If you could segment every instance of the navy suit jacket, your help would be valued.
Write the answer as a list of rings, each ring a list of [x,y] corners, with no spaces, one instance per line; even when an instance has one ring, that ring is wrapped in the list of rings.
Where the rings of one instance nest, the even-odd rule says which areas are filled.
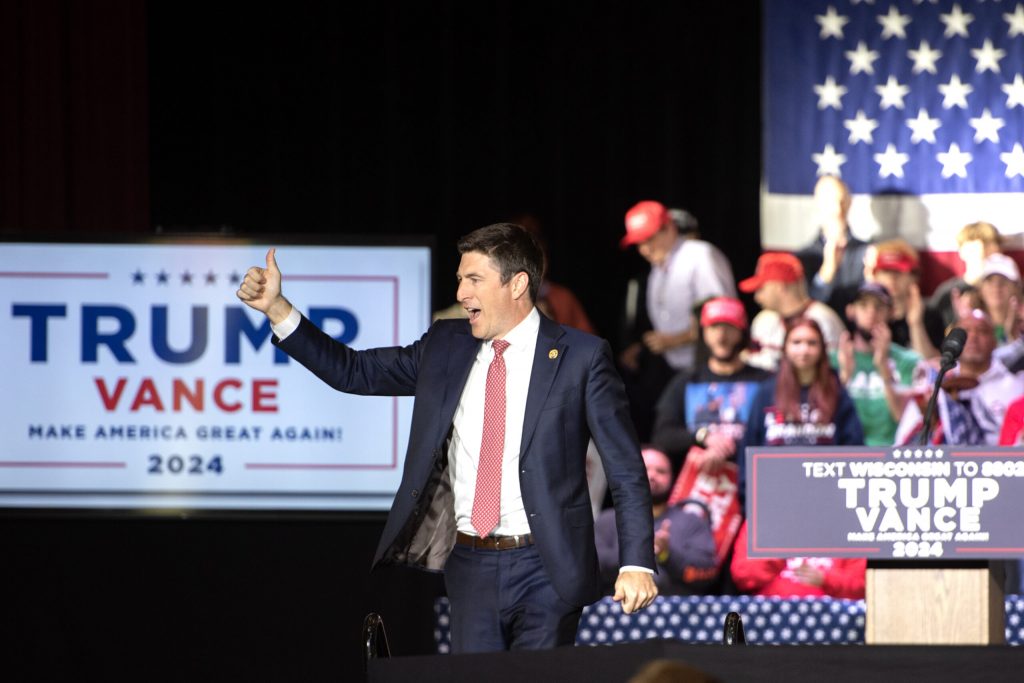
[[[614,500],[620,543],[620,564],[654,567],[650,490],[621,380],[615,369],[608,344],[602,339],[559,325],[542,315],[527,400],[520,453],[520,488],[531,531],[550,580],[561,597],[572,605],[585,605],[601,597],[601,588],[585,463],[590,436],[598,447]],[[453,499],[447,465],[447,448],[456,408],[481,342],[472,336],[467,320],[445,320],[434,323],[422,338],[409,346],[356,351],[334,340],[304,318],[294,333],[274,343],[338,391],[366,395],[414,395],[415,401],[402,480],[378,547],[374,563],[403,563],[441,571],[453,546],[456,532]]]

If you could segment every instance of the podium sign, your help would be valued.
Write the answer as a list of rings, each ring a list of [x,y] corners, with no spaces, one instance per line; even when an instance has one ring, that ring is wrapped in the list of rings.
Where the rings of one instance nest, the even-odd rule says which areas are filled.
[[[865,557],[869,559],[932,560],[978,560],[1024,556],[1024,453],[1020,449],[948,446],[877,448],[748,448],[747,455],[748,554],[752,557]]]

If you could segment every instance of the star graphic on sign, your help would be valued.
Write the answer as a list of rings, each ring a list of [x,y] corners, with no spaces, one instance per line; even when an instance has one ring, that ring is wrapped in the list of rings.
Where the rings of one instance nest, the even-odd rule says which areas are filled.
[[[901,15],[895,5],[891,5],[887,15],[877,17],[877,21],[882,25],[883,29],[881,35],[882,39],[888,39],[893,37],[906,38],[906,33],[905,28],[911,21],[910,15]]]
[[[904,98],[910,91],[909,86],[899,84],[895,76],[890,75],[885,85],[875,86],[875,92],[881,96],[881,103],[880,105],[883,110],[892,107],[900,109],[904,108]]]
[[[1018,175],[1024,177],[1024,147],[1019,143],[1015,143],[1011,152],[1005,152],[1000,154],[1000,160],[1006,165],[1005,176],[1008,178],[1012,178]]]
[[[131,274],[132,280],[132,284],[144,284],[144,275],[141,270],[142,269],[138,269],[133,273]]]
[[[157,275],[157,284],[168,284],[168,280],[169,276],[163,269]]]
[[[183,286],[185,284],[191,285],[192,283],[193,276],[190,272],[186,270],[185,272],[180,275]]]
[[[937,159],[943,166],[941,174],[943,178],[949,178],[955,175],[961,178],[967,178],[967,173],[966,168],[967,164],[971,162],[973,157],[970,153],[961,151],[957,143],[953,142],[950,146],[947,152],[939,152],[936,156]]]
[[[907,126],[912,130],[911,143],[918,143],[922,141],[926,141],[934,144],[936,141],[935,132],[941,125],[940,119],[934,118],[930,118],[925,109],[920,108],[916,118],[906,120]]]
[[[938,85],[938,90],[944,97],[942,105],[946,110],[955,107],[967,108],[967,103],[966,98],[974,89],[972,85],[962,83],[957,74],[952,74],[949,84],[942,84]]]
[[[850,72],[854,75],[861,72],[865,72],[869,74],[874,74],[873,62],[879,58],[879,52],[868,49],[865,41],[859,41],[856,50],[850,51],[845,51],[845,56],[851,61]]]
[[[959,4],[954,4],[951,12],[947,14],[940,14],[940,20],[946,27],[943,35],[946,39],[957,35],[968,38],[968,26],[974,19],[974,14],[963,13]]]
[[[1008,109],[1018,106],[1024,107],[1024,77],[1020,74],[1016,74],[1012,83],[1008,84],[1004,84],[1000,87],[1007,96],[1007,101],[1006,105]]]
[[[1024,6],[1017,4],[1014,13],[1004,13],[1002,18],[1009,24],[1008,33],[1008,37],[1012,38],[1019,35],[1024,35]]]
[[[821,110],[832,107],[838,110],[842,108],[841,97],[847,93],[848,89],[844,86],[837,84],[832,76],[827,76],[823,85],[814,85],[813,88],[815,93],[819,98],[817,107]]]
[[[234,270],[229,277],[229,280],[232,285],[236,285],[240,284],[242,279],[240,275]]]
[[[812,161],[818,166],[817,173],[818,176],[827,175],[841,176],[840,166],[846,162],[846,156],[840,153],[837,153],[832,144],[826,144],[823,152],[812,154]]]
[[[919,74],[926,71],[933,74],[937,74],[937,67],[936,63],[943,53],[936,49],[932,49],[927,41],[922,40],[919,45],[918,49],[914,49],[908,50],[908,55],[914,62],[912,69],[912,73]]]
[[[971,126],[975,129],[974,142],[978,143],[984,140],[988,140],[992,142],[998,143],[999,139],[998,132],[1005,124],[1004,119],[992,117],[990,110],[985,107],[981,117],[973,118],[969,120]]]
[[[880,125],[877,121],[866,117],[863,110],[858,110],[854,119],[848,119],[844,120],[844,127],[850,131],[849,140],[849,144],[855,144],[859,142],[864,142],[869,144],[873,142],[873,131]]]
[[[211,270],[205,276],[205,283],[208,285],[212,285],[216,283],[217,276],[215,272]]]
[[[976,73],[982,73],[986,70],[990,70],[994,73],[1000,73],[999,62],[1006,54],[1005,50],[995,48],[992,43],[991,39],[985,39],[982,48],[971,49],[969,54],[976,59]]]
[[[822,39],[833,37],[843,39],[843,26],[849,22],[849,18],[844,16],[839,15],[833,6],[829,6],[825,15],[815,15],[815,21],[822,27],[818,36]]]
[[[873,155],[874,161],[880,165],[879,176],[882,178],[893,176],[900,178],[904,178],[903,167],[909,160],[909,154],[898,152],[894,144],[888,143],[884,153],[877,153]]]

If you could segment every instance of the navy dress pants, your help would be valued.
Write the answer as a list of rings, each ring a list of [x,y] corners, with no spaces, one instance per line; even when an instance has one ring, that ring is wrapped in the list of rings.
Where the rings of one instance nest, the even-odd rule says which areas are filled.
[[[519,649],[539,649],[574,644],[583,606],[571,605],[560,598],[548,578],[535,545],[516,549],[500,550],[478,549],[456,544],[445,566],[445,581],[450,604],[450,625],[452,652],[456,654]]]

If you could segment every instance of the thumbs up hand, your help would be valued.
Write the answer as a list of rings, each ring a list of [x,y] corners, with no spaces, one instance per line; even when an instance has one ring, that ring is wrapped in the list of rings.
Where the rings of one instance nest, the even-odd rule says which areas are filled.
[[[292,306],[281,294],[281,274],[276,261],[276,248],[270,248],[266,256],[266,266],[262,268],[257,266],[249,268],[236,294],[238,298],[252,308],[266,314],[274,324],[281,322],[290,314]]]

